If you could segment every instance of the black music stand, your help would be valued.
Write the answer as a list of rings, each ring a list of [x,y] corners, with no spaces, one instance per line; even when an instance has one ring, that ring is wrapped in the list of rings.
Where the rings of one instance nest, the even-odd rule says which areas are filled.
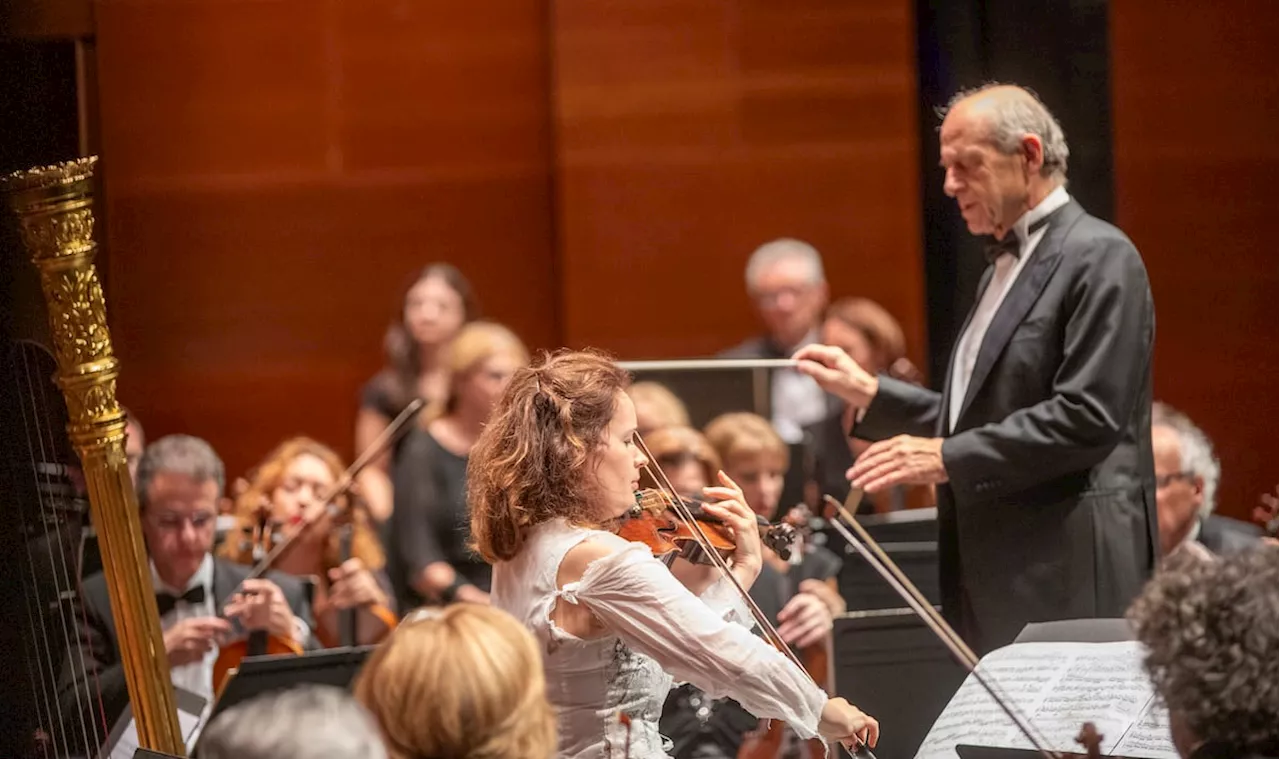
[[[180,759],[182,758],[171,754],[142,748],[138,748],[133,755],[133,759]]]
[[[262,694],[306,684],[317,684],[348,688],[374,646],[350,647],[308,652],[301,655],[274,655],[245,657],[241,662],[237,672],[228,680],[209,717],[210,724],[221,713],[234,706]]]
[[[964,744],[957,744],[955,750],[960,759],[1037,759],[1043,756],[1040,752],[1032,749],[1024,749],[989,747]]]

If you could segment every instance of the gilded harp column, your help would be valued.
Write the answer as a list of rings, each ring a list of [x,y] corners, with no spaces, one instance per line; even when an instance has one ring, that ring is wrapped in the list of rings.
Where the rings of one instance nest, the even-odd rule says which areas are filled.
[[[121,655],[140,746],[177,755],[185,755],[144,542],[136,496],[128,470],[124,448],[125,420],[115,396],[118,367],[107,326],[104,299],[94,263],[94,157],[8,175],[0,183],[17,218],[23,243],[40,273],[58,369],[57,381],[65,397],[69,415],[68,435],[79,455],[88,488],[92,518],[97,529],[112,611],[121,644]]]

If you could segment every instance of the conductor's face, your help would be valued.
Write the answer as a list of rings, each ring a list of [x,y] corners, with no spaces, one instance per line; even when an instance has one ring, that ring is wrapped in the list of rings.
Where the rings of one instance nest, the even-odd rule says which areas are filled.
[[[1011,154],[999,150],[991,139],[990,123],[987,114],[963,100],[949,112],[943,123],[940,135],[940,163],[945,172],[944,193],[956,200],[969,231],[975,235],[992,235],[1000,239],[1029,207],[1031,172],[1027,155],[1021,152]]]

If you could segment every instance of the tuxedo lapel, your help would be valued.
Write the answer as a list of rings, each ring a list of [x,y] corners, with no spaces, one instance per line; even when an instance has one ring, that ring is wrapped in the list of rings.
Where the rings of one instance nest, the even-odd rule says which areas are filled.
[[[1074,200],[1070,202],[1050,215],[1049,225],[1044,237],[1030,254],[1031,258],[1010,289],[993,318],[982,342],[958,417],[963,416],[989,374],[997,359],[1003,352],[1014,332],[1023,321],[1062,260],[1062,244],[1070,228],[1083,213],[1083,209]]]
[[[957,359],[957,355],[960,344],[971,323],[975,312],[993,276],[994,266],[988,265],[981,276],[975,299],[953,344],[952,350],[946,368],[941,405],[942,412],[938,416],[936,434],[942,438],[950,434],[949,413],[952,388],[952,379],[954,372],[954,363]]]

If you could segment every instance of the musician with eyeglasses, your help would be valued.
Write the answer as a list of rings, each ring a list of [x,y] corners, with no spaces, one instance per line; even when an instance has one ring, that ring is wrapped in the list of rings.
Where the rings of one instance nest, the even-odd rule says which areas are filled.
[[[218,685],[213,682],[213,667],[220,645],[234,635],[261,631],[297,642],[303,648],[315,647],[311,630],[311,615],[302,581],[284,574],[270,573],[260,579],[247,579],[250,568],[212,556],[219,501],[225,486],[225,470],[221,460],[207,442],[187,435],[170,435],[148,445],[138,465],[137,488],[143,534],[150,558],[151,572],[173,684],[203,697],[211,704]],[[75,612],[76,625],[61,671],[58,704],[69,725],[82,721],[83,740],[90,746],[100,746],[129,701],[119,650],[120,642],[111,612],[106,580],[101,572],[84,580]]]

